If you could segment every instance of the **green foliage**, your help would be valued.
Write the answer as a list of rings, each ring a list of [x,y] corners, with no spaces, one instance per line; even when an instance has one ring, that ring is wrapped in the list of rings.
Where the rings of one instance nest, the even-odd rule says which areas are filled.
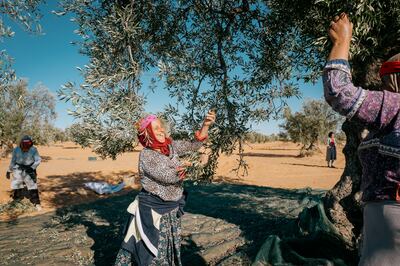
[[[286,99],[293,95],[298,95],[297,87],[287,80],[293,79],[292,72],[287,67],[287,56],[283,48],[292,45],[282,39],[272,44],[272,38],[265,30],[264,18],[267,14],[266,6],[260,1],[215,1],[211,2],[197,1],[71,1],[65,0],[63,4],[64,12],[72,12],[79,27],[77,33],[83,37],[80,45],[84,54],[88,55],[92,62],[82,70],[86,85],[79,89],[69,86],[59,93],[62,98],[70,99],[76,107],[73,114],[82,120],[82,125],[88,129],[81,137],[89,139],[88,143],[96,143],[104,156],[114,156],[118,149],[109,144],[113,138],[105,130],[105,135],[98,136],[93,133],[103,129],[104,125],[92,117],[98,116],[109,117],[109,113],[102,111],[97,100],[104,97],[113,103],[113,96],[121,89],[117,86],[123,81],[125,90],[137,96],[141,87],[140,80],[142,73],[149,69],[158,69],[158,78],[178,103],[178,107],[169,106],[166,111],[169,120],[182,132],[189,134],[198,128],[207,110],[213,107],[217,112],[217,123],[210,135],[209,149],[210,153],[205,175],[210,177],[214,174],[219,153],[231,153],[241,145],[250,123],[276,117],[285,105]],[[138,112],[129,119],[132,123],[140,114],[142,103],[141,99],[136,100],[137,105],[126,108],[126,103],[112,107],[115,110]],[[271,42],[266,51],[265,47],[266,38]],[[128,127],[121,127],[122,132],[131,131]],[[267,61],[269,68],[264,67]]]
[[[271,11],[270,15],[273,19],[272,24],[276,24],[279,30],[273,33],[280,32],[287,37],[286,32],[295,31],[295,36],[289,34],[289,38],[295,38],[295,44],[290,62],[294,68],[299,70],[299,76],[309,80],[313,80],[319,77],[321,68],[324,64],[330,50],[331,44],[327,35],[327,29],[334,16],[344,12],[348,13],[354,25],[351,49],[351,58],[353,70],[354,83],[362,85],[366,88],[376,88],[380,86],[380,82],[377,70],[381,62],[399,52],[400,48],[399,38],[400,34],[400,19],[398,15],[400,11],[400,2],[396,0],[381,1],[377,0],[367,0],[347,1],[343,0],[287,1],[273,0],[268,2]]]
[[[75,84],[67,83],[59,92],[60,99],[70,101],[76,108],[69,113],[79,120],[79,124],[72,127],[71,132],[75,141],[84,147],[90,147],[103,157],[110,157],[115,159],[118,154],[132,149],[136,142],[136,132],[133,125],[143,114],[144,99],[138,92],[141,85],[139,77],[140,67],[138,60],[144,55],[139,55],[137,49],[140,49],[139,40],[135,38],[136,27],[135,14],[128,9],[124,9],[116,5],[108,5],[109,1],[82,1],[63,1],[64,11],[54,13],[61,15],[67,11],[74,13],[79,29],[75,32],[82,37],[81,52],[90,58],[90,63],[79,69],[84,77],[85,83],[76,88]]]
[[[46,144],[54,140],[55,131],[52,122],[56,118],[55,107],[55,97],[51,94],[47,88],[42,85],[38,85],[31,92],[27,88],[27,82],[20,80],[9,85],[9,90],[3,91],[0,100],[0,125],[0,149],[4,151],[9,151],[13,144],[17,143],[23,135],[31,135],[36,144]]]
[[[338,143],[342,144],[346,143],[346,135],[343,131],[339,131],[341,132],[337,132],[335,135],[335,138]]]
[[[10,26],[5,24],[5,19],[11,20],[18,24],[27,31],[37,33],[41,32],[41,28],[38,22],[40,18],[40,14],[38,7],[42,0],[2,0],[0,3],[0,42],[3,42],[5,38],[13,37],[15,33]],[[4,49],[0,53],[0,93],[7,88],[8,83],[16,79],[15,73],[12,68],[12,59]]]
[[[251,143],[263,143],[271,141],[275,141],[279,140],[278,136],[274,135],[276,134],[268,135],[264,135],[264,134],[252,131],[246,134],[245,141]]]
[[[283,131],[279,132],[276,136],[277,140],[284,141],[289,141],[289,137],[287,133],[288,132],[281,132]]]
[[[169,119],[179,130],[180,134],[187,135],[198,127],[206,111],[211,108],[216,108],[218,118],[208,144],[209,159],[204,171],[205,178],[209,179],[214,175],[220,153],[231,153],[238,148],[241,155],[242,143],[252,123],[277,117],[286,105],[287,97],[299,96],[297,80],[314,81],[318,78],[330,46],[327,35],[327,29],[333,16],[343,11],[349,12],[355,25],[352,57],[356,82],[371,87],[376,87],[371,71],[380,61],[399,50],[399,0],[383,1],[372,0],[366,1],[320,0],[312,1],[266,1],[246,0],[238,1],[228,0],[206,1],[193,0],[177,1],[117,0],[111,1],[63,0],[63,10],[57,14],[73,13],[78,26],[76,32],[83,38],[79,44],[82,52],[90,58],[90,62],[82,71],[85,80],[80,89],[69,83],[60,93],[61,98],[71,100],[76,109],[72,112],[81,122],[81,142],[92,146],[103,156],[113,157],[127,149],[135,142],[135,133],[130,124],[138,119],[143,110],[143,100],[140,94],[142,74],[149,70],[158,69],[158,78],[177,102],[177,106],[168,106],[166,110]],[[238,165],[246,166],[241,158]],[[152,87],[157,83],[154,79]]]
[[[70,135],[71,139],[72,140],[76,143],[82,146],[82,147],[86,147],[90,146],[90,144],[88,140],[89,139],[85,137],[84,133],[85,132],[80,129],[81,127],[82,126],[78,123],[74,123],[66,130],[69,137]]]
[[[72,140],[70,136],[69,135],[67,130],[63,130],[55,127],[52,128],[53,141],[56,142],[65,142],[70,141]]]
[[[342,119],[324,100],[308,100],[303,103],[302,110],[293,114],[289,108],[286,109],[284,113],[284,122],[281,126],[293,142],[303,144],[303,149],[310,150],[314,148],[318,141],[323,142],[326,140],[327,136],[330,131],[336,132]]]

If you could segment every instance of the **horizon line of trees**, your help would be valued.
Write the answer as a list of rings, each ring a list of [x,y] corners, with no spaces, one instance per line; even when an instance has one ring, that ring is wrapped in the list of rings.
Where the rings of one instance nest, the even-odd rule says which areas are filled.
[[[28,83],[24,80],[17,80],[8,84],[7,89],[2,92],[0,99],[0,158],[9,154],[13,148],[20,140],[23,135],[30,135],[34,139],[34,143],[40,145],[46,145],[53,142],[64,141],[71,139],[66,131],[55,127],[54,122],[56,115],[55,107],[56,101],[55,96],[50,92],[48,88],[41,84],[36,85],[32,90],[28,89]]]

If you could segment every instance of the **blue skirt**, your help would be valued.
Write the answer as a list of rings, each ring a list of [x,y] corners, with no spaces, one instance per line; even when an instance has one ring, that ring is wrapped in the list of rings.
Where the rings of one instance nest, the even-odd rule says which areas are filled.
[[[178,210],[176,209],[172,211],[163,215],[162,216],[160,222],[160,236],[158,246],[158,257],[153,259],[150,265],[153,266],[163,265],[176,266],[182,266],[181,259],[181,218],[178,218],[177,215]],[[132,254],[128,250],[121,248],[118,253],[114,266],[130,266],[137,265],[137,263],[134,259]]]
[[[331,147],[327,147],[326,157],[326,161],[329,161],[327,162],[334,160],[336,160],[336,146],[329,146]]]

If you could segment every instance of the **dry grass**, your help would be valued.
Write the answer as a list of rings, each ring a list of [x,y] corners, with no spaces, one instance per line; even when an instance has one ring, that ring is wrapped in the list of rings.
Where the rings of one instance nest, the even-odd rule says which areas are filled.
[[[24,198],[25,199],[12,201],[8,203],[0,205],[0,215],[2,216],[4,215],[10,217],[17,217],[22,214],[31,213],[29,212],[37,211],[35,207],[28,199]]]

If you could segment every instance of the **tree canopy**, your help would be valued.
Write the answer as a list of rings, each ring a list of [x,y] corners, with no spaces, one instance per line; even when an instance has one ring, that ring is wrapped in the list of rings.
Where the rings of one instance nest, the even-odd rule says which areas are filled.
[[[72,102],[75,107],[72,114],[81,120],[81,136],[103,156],[113,157],[129,149],[135,141],[135,133],[132,124],[142,115],[144,101],[141,78],[146,71],[157,71],[157,78],[177,102],[177,106],[168,106],[165,113],[176,126],[184,131],[189,132],[198,127],[204,113],[210,108],[216,109],[218,118],[209,142],[210,153],[205,175],[212,176],[217,165],[217,158],[221,152],[231,153],[237,148],[241,149],[241,144],[252,123],[278,117],[285,106],[287,98],[299,95],[298,81],[314,81],[319,77],[330,45],[326,31],[333,16],[343,11],[348,12],[355,26],[353,43],[351,52],[356,82],[368,87],[377,87],[376,79],[371,74],[378,64],[398,50],[399,8],[398,1],[340,1],[328,0],[306,1],[235,1],[229,0],[207,1],[192,0],[180,1],[140,1],[118,0],[113,1],[63,0],[61,14],[68,12],[73,13],[78,27],[77,33],[83,38],[80,44],[81,52],[89,56],[91,63],[81,69],[86,82],[78,87],[74,84],[68,84],[60,93],[61,97]]]
[[[325,141],[329,132],[337,132],[339,125],[343,120],[324,100],[305,100],[302,106],[302,109],[298,112],[292,113],[289,107],[284,111],[284,122],[280,125],[285,131],[292,141],[303,144],[303,149],[310,150],[314,149],[319,141]]]
[[[3,92],[0,98],[0,150],[7,153],[14,143],[17,143],[23,135],[27,134],[32,136],[36,144],[46,144],[54,140],[58,131],[53,127],[53,122],[56,117],[55,106],[55,97],[47,88],[42,85],[38,85],[32,90],[28,90],[28,85],[26,81],[20,80],[8,85],[9,89]]]

